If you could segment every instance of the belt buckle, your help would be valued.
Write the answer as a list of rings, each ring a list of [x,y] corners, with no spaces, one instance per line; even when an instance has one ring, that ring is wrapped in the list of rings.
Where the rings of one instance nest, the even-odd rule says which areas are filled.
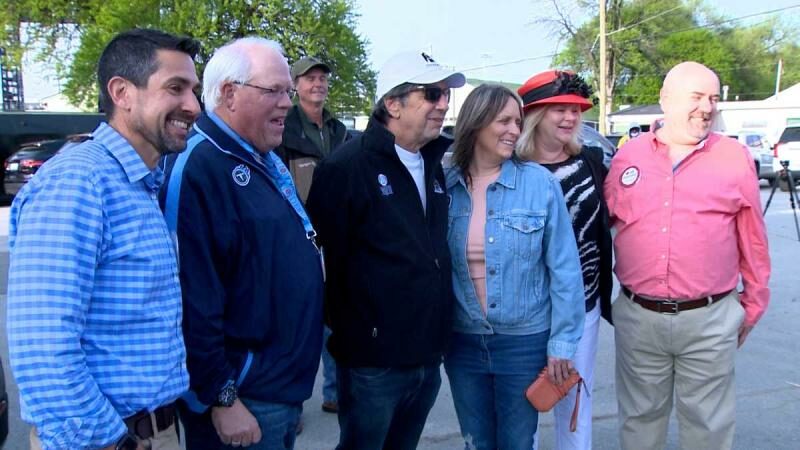
[[[667,300],[669,301],[664,301],[660,302],[658,308],[658,312],[663,314],[670,315],[677,315],[679,312],[679,303],[676,301]],[[666,310],[661,308],[665,306],[669,308]]]

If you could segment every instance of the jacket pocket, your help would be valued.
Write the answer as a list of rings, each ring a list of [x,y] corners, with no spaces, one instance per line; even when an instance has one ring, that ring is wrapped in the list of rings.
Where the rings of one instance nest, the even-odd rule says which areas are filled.
[[[513,255],[529,260],[534,254],[541,251],[543,230],[546,217],[544,213],[529,211],[513,211],[502,218],[503,233],[503,239]]]

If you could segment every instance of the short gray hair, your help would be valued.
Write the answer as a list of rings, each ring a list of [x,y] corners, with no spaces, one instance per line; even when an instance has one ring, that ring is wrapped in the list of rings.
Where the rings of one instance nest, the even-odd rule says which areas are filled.
[[[282,55],[284,54],[283,48],[278,42],[264,38],[252,36],[236,39],[217,49],[207,64],[203,73],[203,86],[202,99],[207,109],[212,109],[221,104],[221,88],[223,84],[231,82],[243,83],[249,81],[251,74],[251,61],[246,49],[250,47],[261,47],[273,50]]]
[[[391,98],[399,98],[401,104],[405,105],[410,89],[416,85],[409,83],[404,83],[391,89],[375,103],[371,115],[372,118],[383,125],[387,125],[390,117],[388,110],[385,103],[385,100]]]

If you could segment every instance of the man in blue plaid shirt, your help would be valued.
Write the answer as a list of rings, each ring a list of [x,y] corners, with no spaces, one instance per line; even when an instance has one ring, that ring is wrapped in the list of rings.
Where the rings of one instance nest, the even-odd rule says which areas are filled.
[[[190,127],[200,112],[194,91],[199,84],[193,61],[200,45],[195,41],[154,30],[134,30],[114,36],[99,60],[100,103],[108,119],[93,132],[91,139],[52,158],[18,194],[12,205],[9,242],[10,254],[7,327],[11,367],[19,387],[22,418],[32,424],[31,449],[179,449],[173,403],[188,387],[176,249],[158,205],[157,192],[164,175],[157,163],[163,154],[183,151]]]

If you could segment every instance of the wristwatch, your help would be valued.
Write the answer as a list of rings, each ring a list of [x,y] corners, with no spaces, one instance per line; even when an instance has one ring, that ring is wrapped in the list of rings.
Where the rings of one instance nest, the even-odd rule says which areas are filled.
[[[117,442],[115,446],[115,450],[137,450],[138,446],[138,440],[136,436],[130,432],[128,432],[120,438]]]
[[[213,406],[218,406],[229,407],[233,405],[235,401],[238,397],[238,391],[235,384],[233,380],[228,380],[218,394],[216,401]]]

